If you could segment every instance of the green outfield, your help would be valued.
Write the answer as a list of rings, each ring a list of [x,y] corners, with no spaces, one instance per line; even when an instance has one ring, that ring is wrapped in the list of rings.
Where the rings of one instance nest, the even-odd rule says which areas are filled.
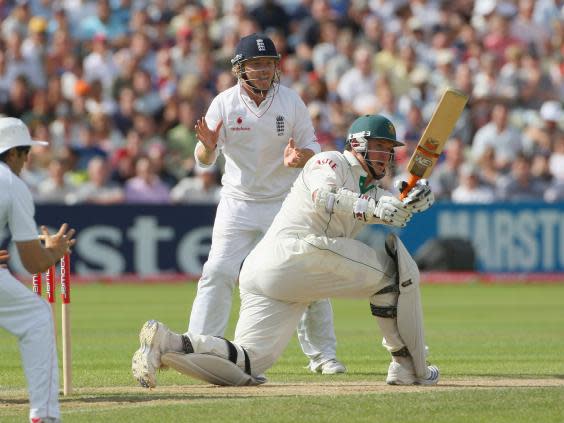
[[[459,285],[423,286],[423,296],[428,343],[431,349],[430,360],[441,368],[442,378],[438,387],[389,387],[383,383],[389,359],[380,344],[380,336],[366,300],[333,300],[339,357],[348,367],[348,374],[330,377],[311,374],[304,369],[306,362],[294,337],[278,364],[266,374],[270,382],[262,387],[228,388],[205,385],[170,371],[160,372],[158,389],[150,390],[141,389],[131,377],[130,366],[131,355],[138,346],[137,334],[144,321],[152,318],[161,320],[177,331],[184,330],[196,287],[194,283],[157,285],[105,284],[74,285],[72,293],[72,341],[74,394],[61,399],[65,422],[244,422],[560,422],[564,422],[564,284],[546,285]],[[26,422],[27,404],[24,379],[16,339],[4,331],[0,331],[0,423]],[[232,334],[237,310],[235,308],[228,336]]]

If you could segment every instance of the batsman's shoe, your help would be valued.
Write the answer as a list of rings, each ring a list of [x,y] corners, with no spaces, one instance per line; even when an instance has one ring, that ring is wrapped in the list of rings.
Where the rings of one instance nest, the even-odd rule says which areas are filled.
[[[320,373],[326,375],[330,375],[344,373],[346,372],[346,367],[342,363],[335,359],[332,359],[316,365],[314,363],[310,363],[309,367],[310,371],[316,373]]]
[[[30,423],[61,423],[61,421],[59,418],[49,417],[36,417],[34,418],[30,418]]]
[[[389,365],[388,374],[385,382],[390,385],[435,385],[439,382],[440,373],[438,367],[433,365],[427,365],[427,375],[423,378],[416,377],[413,365],[403,365],[397,362],[393,361]]]
[[[420,385],[436,385],[439,381],[440,376],[440,372],[438,367],[434,365],[428,365],[427,368],[427,374],[425,378],[417,378],[415,382],[415,384]]]
[[[163,348],[168,331],[168,328],[163,324],[155,320],[150,320],[145,323],[142,328],[139,335],[140,347],[134,354],[132,360],[132,372],[135,379],[139,382],[142,387],[149,388],[154,388],[157,384],[157,379],[156,374],[158,369],[162,367],[161,360],[161,355],[163,352]]]

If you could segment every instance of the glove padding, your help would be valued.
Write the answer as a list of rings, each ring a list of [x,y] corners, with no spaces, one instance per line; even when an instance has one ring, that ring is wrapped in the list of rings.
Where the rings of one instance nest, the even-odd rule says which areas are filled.
[[[406,204],[393,196],[382,196],[378,201],[373,215],[385,223],[389,225],[403,228],[411,220],[412,212],[408,209]]]
[[[421,179],[417,181],[415,186],[409,191],[407,195],[402,201],[410,212],[415,213],[423,212],[433,205],[435,201],[434,195],[430,188],[428,180],[424,179]],[[394,184],[401,193],[407,185],[407,182],[403,181],[398,181]]]
[[[363,222],[370,223],[374,217],[376,203],[374,199],[368,196],[357,193],[344,188],[338,189],[317,189],[314,201],[314,207],[325,211],[329,213],[346,214],[350,215],[351,211],[355,219]]]

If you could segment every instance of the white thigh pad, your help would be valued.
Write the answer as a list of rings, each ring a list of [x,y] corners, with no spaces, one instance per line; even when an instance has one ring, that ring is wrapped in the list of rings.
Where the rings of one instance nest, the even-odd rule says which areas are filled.
[[[397,325],[399,333],[411,356],[414,364],[416,375],[423,378],[427,376],[426,353],[426,349],[424,337],[423,317],[420,290],[420,276],[418,268],[415,262],[401,241],[397,236],[392,234],[388,238],[386,242],[389,248],[396,253],[399,278],[399,288],[400,292],[398,297],[397,312]]]
[[[252,386],[259,385],[266,382],[266,378],[256,378],[246,373],[239,367],[230,361],[226,359],[209,354],[204,354],[192,353],[188,354],[171,352],[161,355],[161,362],[165,365],[174,369],[183,374],[212,384],[224,386]]]

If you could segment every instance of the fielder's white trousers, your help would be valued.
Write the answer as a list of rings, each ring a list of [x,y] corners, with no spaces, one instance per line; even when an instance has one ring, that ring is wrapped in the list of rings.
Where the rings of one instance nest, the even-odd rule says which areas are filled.
[[[238,279],[242,263],[253,248],[264,235],[281,207],[282,201],[268,202],[254,202],[238,200],[223,196],[217,209],[213,230],[211,249],[198,284],[198,291],[192,307],[188,329],[189,334],[201,334],[223,336],[227,325],[231,309],[233,290]],[[298,330],[298,337],[303,350],[314,366],[336,357],[336,340],[333,323],[333,312],[329,300],[319,296],[307,309],[302,310],[303,320]]]
[[[304,237],[291,237],[276,239],[263,239],[260,244],[246,260],[240,274],[241,308],[234,341],[237,346],[243,346],[249,355],[254,376],[262,374],[275,363],[286,347],[304,311],[310,302],[329,297],[368,298],[385,287],[394,283],[395,265],[384,249],[376,250],[356,240],[347,238],[329,238],[321,236],[308,235]],[[227,358],[227,349],[222,339],[189,333],[196,353],[212,353]],[[238,365],[245,368],[239,353]]]
[[[47,301],[41,298],[17,280],[5,269],[0,269],[0,326],[14,335],[18,338],[24,371],[28,385],[30,408],[30,418],[43,417],[51,417],[58,418],[60,414],[58,398],[58,391],[59,387],[57,355],[53,321],[50,306]]]

